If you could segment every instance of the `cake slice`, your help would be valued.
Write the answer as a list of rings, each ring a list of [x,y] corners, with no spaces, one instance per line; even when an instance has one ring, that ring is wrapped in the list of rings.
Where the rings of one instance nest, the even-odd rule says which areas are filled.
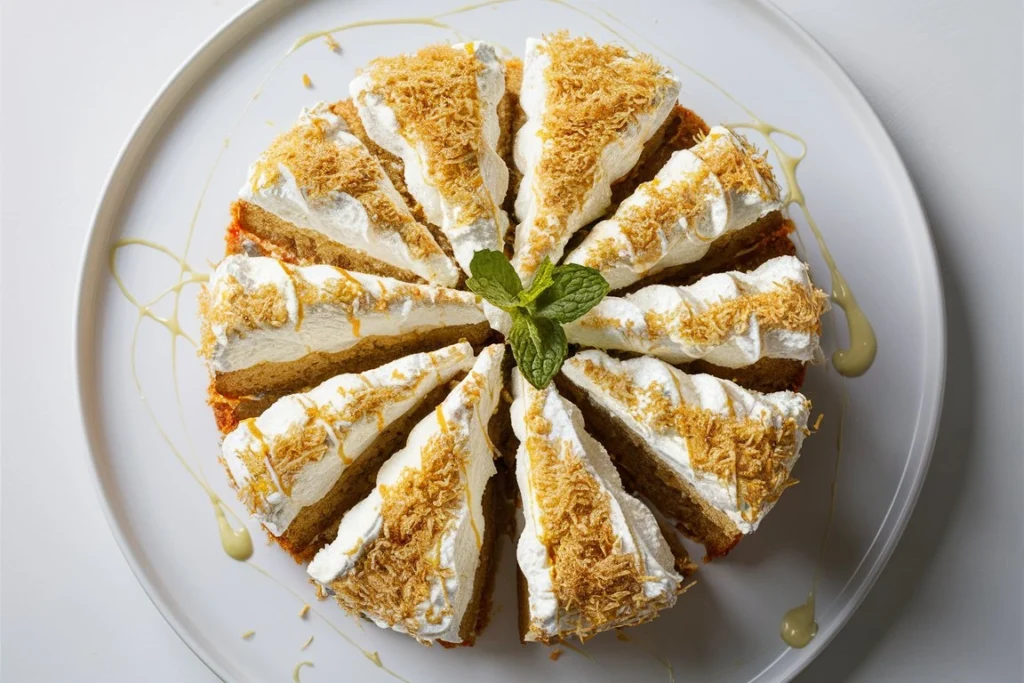
[[[377,474],[376,488],[343,517],[335,540],[316,555],[307,573],[349,613],[362,614],[381,627],[407,633],[423,643],[439,642],[444,645],[473,644],[483,612],[481,605],[490,567],[495,533],[493,501],[494,447],[488,437],[488,424],[500,400],[502,388],[504,345],[492,345],[482,351],[469,373],[434,411],[414,428],[405,447],[390,457]]]
[[[520,443],[516,459],[516,473],[525,524],[518,541],[517,556],[520,573],[520,634],[523,641],[553,642],[573,635],[583,640],[602,631],[644,623],[675,603],[683,578],[675,571],[676,560],[652,513],[639,501],[626,493],[606,450],[584,430],[582,414],[551,385],[542,390],[533,388],[516,369],[513,374],[512,424]],[[680,561],[688,564],[685,554]]]
[[[585,414],[587,426],[606,446],[634,489],[676,522],[680,530],[704,545],[709,558],[725,555],[745,534],[753,533],[787,486],[796,482],[789,476],[805,436],[810,404],[804,396],[793,392],[759,393],[707,374],[689,375],[657,359],[642,357],[622,362],[593,349],[573,356],[564,363],[559,387],[576,401]]]
[[[213,390],[220,396],[232,398],[305,389],[343,372],[360,372],[411,353],[436,349],[465,339],[479,346],[489,337],[489,327],[474,293],[404,282],[323,265],[297,267],[272,258],[235,255],[219,264],[201,293],[202,351],[213,373]]]
[[[622,202],[612,217],[597,224],[565,261],[598,269],[615,291],[654,276],[668,277],[693,264],[709,269],[729,260],[779,231],[788,232],[791,228],[782,216],[779,189],[767,162],[745,139],[722,127],[713,127],[703,140],[689,150],[676,150],[652,181],[641,184],[633,194]]]
[[[673,108],[680,86],[674,75],[648,55],[632,53],[617,45],[599,45],[587,37],[572,38],[563,30],[540,39],[528,38],[525,54],[520,101],[527,120],[515,138],[515,160],[522,177],[515,210],[520,223],[516,229],[513,265],[527,284],[545,257],[558,262],[570,237],[583,226],[601,216],[610,205],[612,183],[630,173],[639,159],[645,144],[661,126]]]
[[[710,275],[687,287],[651,285],[623,297],[606,297],[579,320],[564,326],[569,341],[580,345],[654,356],[675,365],[703,361],[702,369],[715,368],[714,374],[736,379],[745,386],[761,390],[799,387],[805,363],[823,359],[820,347],[821,316],[829,307],[827,295],[812,285],[807,266],[794,256],[783,256],[769,260],[751,273],[731,272]],[[774,372],[762,372],[770,364]],[[769,364],[771,360],[789,362]]]
[[[497,149],[502,131],[497,110],[505,92],[504,65],[492,45],[481,41],[463,44],[429,46],[415,54],[376,59],[350,84],[350,92],[368,136],[377,144],[402,160],[407,188],[431,223],[438,226],[449,242],[458,263],[468,274],[470,261],[477,250],[488,249],[502,251],[509,221],[502,208],[508,185],[508,170]]]
[[[418,223],[380,164],[329,105],[322,103],[303,111],[294,127],[278,137],[249,169],[249,177],[234,208],[236,236],[232,239],[243,245],[247,239],[263,245],[262,251],[302,263],[326,263],[349,269],[411,281],[453,286],[459,281],[460,270],[443,251],[427,227]]]
[[[360,374],[338,375],[308,392],[284,396],[258,417],[247,419],[223,439],[222,460],[242,502],[273,539],[299,561],[307,561],[326,543],[333,540],[341,515],[370,492],[379,465],[404,443],[412,426],[429,414],[447,393],[449,381],[466,373],[473,364],[473,348],[465,341],[436,351],[410,355]]]

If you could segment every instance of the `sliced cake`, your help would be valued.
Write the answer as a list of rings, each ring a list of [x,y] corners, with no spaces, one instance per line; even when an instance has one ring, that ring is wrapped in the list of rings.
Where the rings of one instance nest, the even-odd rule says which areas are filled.
[[[786,233],[791,229],[781,213],[779,190],[768,163],[745,139],[721,127],[714,127],[698,144],[687,150],[675,151],[652,181],[641,184],[633,194],[622,202],[612,217],[597,224],[579,246],[567,256],[566,262],[585,265],[600,270],[614,291],[654,276],[665,279],[696,263],[708,273],[780,231]]]
[[[617,45],[599,45],[587,37],[572,38],[564,31],[527,41],[520,102],[527,119],[515,140],[515,159],[522,176],[515,210],[520,223],[516,229],[513,265],[527,284],[545,257],[558,262],[570,237],[583,226],[601,216],[610,205],[612,183],[628,174],[638,162],[646,142],[656,133],[672,110],[680,87],[675,75],[648,55],[632,53]]]
[[[460,271],[437,243],[429,229],[418,222],[386,174],[382,165],[349,129],[345,121],[328,104],[320,103],[302,112],[294,128],[279,136],[250,168],[249,177],[234,208],[236,234],[229,238],[229,250],[232,239],[243,249],[246,241],[254,243],[259,252],[283,257],[298,263],[322,263],[403,280],[453,286],[459,281]]]
[[[676,522],[681,530],[705,546],[709,558],[725,555],[745,535],[753,532],[787,487],[795,482],[790,476],[805,435],[810,403],[804,396],[793,392],[759,393],[707,374],[689,375],[657,359],[643,357],[621,361],[593,349],[575,355],[564,363],[559,387],[576,401],[585,414],[587,427],[601,440],[635,489]]]
[[[488,424],[499,403],[502,390],[504,345],[485,347],[468,374],[433,412],[413,429],[407,444],[380,468],[374,490],[343,517],[335,540],[316,555],[307,573],[347,611],[365,616],[381,627],[407,633],[423,643],[439,642],[444,645],[473,644],[483,612],[482,607],[495,537],[492,477],[495,473],[495,449],[488,437]]]
[[[520,443],[516,459],[516,476],[522,501],[524,525],[518,541],[517,556],[520,573],[520,637],[525,641],[551,642],[572,636],[585,639],[602,631],[647,622],[675,603],[683,578],[675,571],[676,559],[654,516],[641,502],[626,493],[606,450],[585,431],[582,416],[575,406],[560,396],[553,384],[537,391],[514,369],[513,384],[512,424]],[[684,554],[679,561],[686,567],[690,561]]]
[[[468,273],[473,254],[480,249],[502,250],[509,221],[502,208],[508,185],[508,170],[498,151],[501,129],[497,110],[505,91],[504,64],[489,43],[475,42],[466,44],[429,46],[415,54],[375,59],[350,85],[350,92],[368,136],[381,147],[403,160],[406,188],[419,203],[427,219],[444,233],[459,264]]]
[[[580,345],[654,356],[675,365],[702,361],[702,371],[713,367],[718,375],[738,379],[746,386],[764,390],[799,387],[805,363],[823,359],[820,347],[821,316],[829,307],[827,295],[812,285],[808,267],[794,256],[783,256],[769,260],[751,273],[732,272],[709,275],[690,286],[650,285],[623,297],[607,297],[580,319],[564,327],[569,341]]]
[[[475,358],[471,345],[463,342],[436,351],[410,355],[360,374],[338,375],[308,392],[284,396],[258,417],[247,419],[223,439],[221,457],[242,502],[273,539],[300,561],[312,559],[313,554],[334,537],[341,515],[370,492],[379,465],[404,444],[413,425],[432,412],[448,392],[448,382],[468,372]]]
[[[309,388],[339,373],[363,371],[411,353],[435,349],[465,339],[479,346],[489,337],[489,328],[476,296],[469,292],[426,285],[413,284],[324,265],[297,267],[272,258],[236,255],[226,258],[215,270],[201,296],[202,338],[201,353],[206,357],[213,375],[213,392],[229,399]]]

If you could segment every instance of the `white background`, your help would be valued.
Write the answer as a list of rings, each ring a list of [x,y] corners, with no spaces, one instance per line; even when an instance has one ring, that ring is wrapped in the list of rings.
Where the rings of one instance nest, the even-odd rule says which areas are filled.
[[[949,362],[946,401],[935,457],[917,509],[889,566],[851,623],[800,679],[801,683],[841,681],[1013,682],[1022,680],[1023,537],[1022,342],[1024,219],[1022,212],[1022,13],[1019,1],[780,0],[778,4],[813,34],[844,66],[874,106],[904,157],[924,202],[940,257],[948,316]],[[136,582],[108,530],[89,479],[70,375],[74,289],[88,222],[103,182],[127,134],[168,76],[212,31],[242,6],[245,0],[7,0],[2,17],[2,450],[0,678],[6,681],[207,681],[215,678],[170,630]]]

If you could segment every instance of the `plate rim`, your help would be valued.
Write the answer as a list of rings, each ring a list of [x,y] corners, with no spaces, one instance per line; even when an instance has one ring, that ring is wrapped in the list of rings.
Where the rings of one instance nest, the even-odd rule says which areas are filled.
[[[908,452],[921,451],[915,464],[908,458],[887,510],[865,555],[869,554],[888,526],[888,535],[865,571],[863,558],[837,597],[837,601],[861,572],[866,571],[859,585],[836,615],[830,627],[795,657],[792,648],[786,649],[751,680],[759,680],[775,668],[780,680],[789,681],[805,669],[846,625],[875,584],[904,533],[924,483],[932,459],[944,397],[947,365],[946,307],[934,238],[918,193],[905,164],[883,122],[844,68],[810,33],[771,0],[755,1],[815,54],[817,67],[828,77],[866,128],[897,186],[897,195],[902,197],[907,220],[920,226],[926,253],[917,254],[922,280],[933,287],[934,296],[925,298],[934,307],[924,319],[934,346],[930,363],[937,372],[927,372],[919,417]],[[95,345],[83,324],[97,301],[87,296],[89,284],[106,261],[99,246],[106,247],[126,190],[131,186],[130,172],[142,161],[151,141],[150,128],[157,124],[162,108],[178,106],[190,86],[208,70],[206,59],[231,32],[247,33],[261,19],[267,19],[289,6],[282,0],[254,0],[227,19],[180,64],[159,89],[128,134],[105,179],[90,221],[80,259],[72,327],[73,381],[80,425],[85,438],[91,483],[111,533],[137,581],[158,612],[190,651],[219,679],[228,681],[238,673],[201,645],[167,602],[147,573],[112,506],[109,489],[98,454],[103,451],[87,400],[85,378],[96,373],[87,369],[87,361]]]

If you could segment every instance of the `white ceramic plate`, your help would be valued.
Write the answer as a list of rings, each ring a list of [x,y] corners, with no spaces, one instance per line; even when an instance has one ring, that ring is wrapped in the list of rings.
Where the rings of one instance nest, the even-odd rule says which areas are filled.
[[[834,524],[824,557],[818,595],[820,633],[808,648],[790,651],[778,637],[779,620],[809,589],[827,519],[843,382],[833,370],[813,369],[805,389],[826,417],[821,432],[808,441],[796,472],[803,484],[788,492],[760,530],[726,559],[699,572],[699,583],[659,620],[636,630],[631,644],[606,634],[586,644],[592,659],[570,651],[553,663],[544,647],[517,644],[511,551],[504,552],[494,619],[475,649],[426,649],[399,635],[359,625],[327,602],[316,609],[405,678],[415,681],[560,679],[569,680],[667,680],[660,658],[672,663],[677,681],[787,681],[824,647],[864,597],[900,535],[925,472],[941,400],[944,368],[943,309],[933,250],[917,198],[893,146],[862,97],[830,57],[793,23],[768,4],[725,1],[607,3],[628,27],[596,5],[581,4],[596,20],[560,3],[526,0],[481,8],[445,19],[457,32],[415,24],[366,27],[339,34],[340,55],[314,40],[271,70],[297,38],[309,32],[367,19],[427,15],[455,8],[460,0],[344,0],[302,3],[264,0],[230,22],[190,59],[153,103],[124,150],[99,204],[83,268],[77,325],[79,393],[101,500],[123,551],[152,600],[188,645],[222,678],[240,681],[287,680],[301,659],[314,663],[300,672],[303,681],[387,679],[387,675],[314,615],[299,619],[300,595],[313,600],[302,569],[275,548],[264,545],[258,525],[248,524],[258,545],[252,561],[282,583],[222,554],[213,513],[203,491],[183,470],[147,414],[131,377],[131,340],[137,314],[114,285],[107,263],[112,243],[124,237],[153,240],[181,254],[208,175],[208,189],[197,215],[188,260],[204,270],[221,256],[228,206],[245,177],[247,165],[305,104],[344,97],[353,71],[371,58],[463,36],[487,39],[519,52],[527,36],[564,27],[608,40],[610,26],[645,49],[647,37],[722,85],[765,120],[801,134],[810,148],[800,172],[803,189],[834,253],[876,328],[880,351],[871,372],[847,383],[849,395]],[[205,401],[206,372],[190,347],[179,340],[176,362],[182,409],[176,406],[169,334],[148,318],[141,325],[136,354],[140,381],[155,415],[184,456],[203,471],[225,500],[234,500],[216,460],[218,439]],[[177,281],[177,265],[165,255],[139,246],[122,251],[117,262],[129,289],[146,301]],[[671,62],[684,82],[681,100],[711,122],[748,120],[742,109],[694,74]],[[820,255],[803,224],[799,226],[819,284],[829,285]],[[181,323],[194,334],[194,286],[182,298]],[[843,316],[834,312],[832,329],[845,339]],[[152,307],[158,316],[170,313],[170,298]],[[301,83],[304,72],[314,81],[312,91]],[[316,639],[304,652],[299,649],[311,634]],[[836,347],[830,331],[825,347]]]

